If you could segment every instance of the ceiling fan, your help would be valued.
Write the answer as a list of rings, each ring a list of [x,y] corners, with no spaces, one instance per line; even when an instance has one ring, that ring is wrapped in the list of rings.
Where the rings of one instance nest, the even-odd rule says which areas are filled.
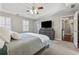
[[[74,3],[68,3],[65,5],[69,8],[73,8],[72,9],[76,7],[76,4]]]
[[[72,3],[71,8],[73,8],[77,5],[73,4]]]
[[[25,11],[32,13],[30,14],[39,14],[39,10],[41,10],[45,8],[43,6],[35,7],[37,6],[32,6],[32,8],[28,10]]]

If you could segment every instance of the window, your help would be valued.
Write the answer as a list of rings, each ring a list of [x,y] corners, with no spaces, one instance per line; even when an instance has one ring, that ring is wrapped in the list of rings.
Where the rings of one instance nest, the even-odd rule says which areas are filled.
[[[9,17],[0,16],[0,27],[4,27],[10,30],[11,30],[11,18]]]
[[[29,21],[27,20],[23,20],[23,31],[29,31]]]

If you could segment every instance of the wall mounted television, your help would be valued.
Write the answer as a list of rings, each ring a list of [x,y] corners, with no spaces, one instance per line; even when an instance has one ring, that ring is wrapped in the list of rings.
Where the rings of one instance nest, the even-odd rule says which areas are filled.
[[[41,22],[41,28],[51,28],[52,26],[52,21],[45,21]]]

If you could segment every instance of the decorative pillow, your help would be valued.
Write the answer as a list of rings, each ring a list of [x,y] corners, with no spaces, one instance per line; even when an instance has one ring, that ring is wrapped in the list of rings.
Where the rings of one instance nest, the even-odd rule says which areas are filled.
[[[0,38],[6,42],[9,43],[11,39],[11,38],[9,30],[3,27],[0,27]]]
[[[13,32],[14,34],[14,31],[9,30],[10,34],[11,36]]]
[[[16,32],[13,32],[11,35],[12,39],[15,39],[16,40],[21,38],[20,34]]]
[[[0,40],[0,49],[3,48],[3,47],[5,43],[6,42],[1,39]]]

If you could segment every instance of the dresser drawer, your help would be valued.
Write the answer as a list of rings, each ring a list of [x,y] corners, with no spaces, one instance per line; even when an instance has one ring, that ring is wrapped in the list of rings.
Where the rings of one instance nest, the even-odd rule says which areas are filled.
[[[39,32],[40,34],[47,35],[50,39],[54,39],[55,34],[54,36],[54,30],[50,29],[45,29],[47,28],[43,29],[40,29]]]

